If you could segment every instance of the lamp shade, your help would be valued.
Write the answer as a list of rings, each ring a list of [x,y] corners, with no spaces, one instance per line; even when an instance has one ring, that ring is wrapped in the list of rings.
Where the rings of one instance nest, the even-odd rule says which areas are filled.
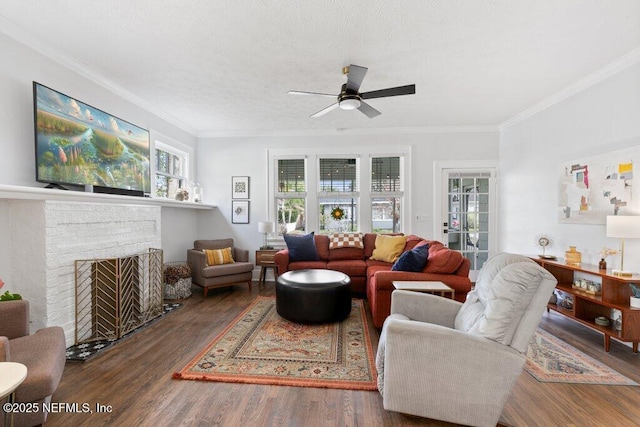
[[[622,238],[640,238],[640,216],[607,216],[606,221],[606,233],[607,237]]]
[[[258,224],[258,231],[261,233],[270,233],[275,231],[274,223],[269,221],[260,221]]]

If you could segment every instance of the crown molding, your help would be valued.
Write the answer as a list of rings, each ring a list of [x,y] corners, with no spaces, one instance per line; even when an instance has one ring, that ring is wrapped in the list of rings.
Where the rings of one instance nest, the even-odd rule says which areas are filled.
[[[81,63],[48,45],[41,40],[9,21],[4,17],[0,15],[0,32],[21,43],[42,55],[54,61],[64,67],[90,80],[94,83],[102,87],[171,124],[194,136],[199,132],[195,129],[140,98],[131,92],[116,84],[112,81]]]
[[[377,135],[400,134],[441,133],[499,133],[498,126],[491,125],[489,126],[444,126],[422,127],[402,127],[380,128],[364,128],[308,129],[272,130],[263,130],[213,131],[215,130],[201,132],[196,136],[199,138],[222,138],[245,137],[267,137],[290,136],[325,136],[348,135]]]
[[[506,128],[514,125],[569,98],[583,91],[607,78],[620,72],[623,70],[640,62],[640,47],[639,47],[617,59],[584,78],[559,91],[545,99],[501,123],[497,126],[500,132]]]

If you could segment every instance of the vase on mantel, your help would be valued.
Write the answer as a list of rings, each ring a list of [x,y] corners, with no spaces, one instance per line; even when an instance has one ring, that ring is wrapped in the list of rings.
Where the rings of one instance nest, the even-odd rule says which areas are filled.
[[[579,266],[581,263],[581,252],[577,251],[575,246],[570,246],[568,251],[565,252],[565,261],[568,265],[572,265]]]

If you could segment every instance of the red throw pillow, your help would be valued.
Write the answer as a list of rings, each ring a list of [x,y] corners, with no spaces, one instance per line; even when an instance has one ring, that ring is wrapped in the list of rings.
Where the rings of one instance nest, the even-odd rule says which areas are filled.
[[[456,272],[463,262],[463,257],[461,253],[447,248],[444,248],[440,250],[432,252],[430,250],[428,261],[424,272],[430,273],[451,274]]]

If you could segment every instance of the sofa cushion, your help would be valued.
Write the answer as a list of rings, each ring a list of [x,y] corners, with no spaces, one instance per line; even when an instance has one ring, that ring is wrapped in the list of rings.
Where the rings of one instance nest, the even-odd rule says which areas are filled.
[[[316,261],[320,259],[317,250],[313,232],[302,236],[286,234],[283,236],[288,248],[290,261],[292,262],[301,261]]]
[[[455,273],[463,262],[464,258],[461,253],[444,247],[442,244],[436,245],[432,242],[429,246],[429,255],[424,272],[430,273],[449,274]]]
[[[202,276],[205,278],[210,278],[230,275],[244,273],[252,271],[254,267],[253,263],[249,262],[236,262],[232,264],[217,265],[209,266],[202,269]]]
[[[343,248],[353,248],[364,249],[364,246],[361,233],[334,233],[329,236],[329,249],[331,250]]]
[[[288,265],[288,271],[294,271],[306,269],[327,269],[327,262],[320,260],[316,261],[303,261],[293,262]]]
[[[215,265],[231,264],[235,262],[233,258],[231,246],[223,249],[202,249],[206,256],[206,265],[210,266]]]
[[[315,235],[315,241],[316,247],[320,260],[329,261],[331,252],[329,249],[329,236],[325,235]]]
[[[406,242],[406,236],[400,236],[378,235],[375,241],[375,248],[373,251],[371,258],[377,260],[392,263],[396,261],[404,249]]]
[[[423,242],[428,243],[425,239],[419,237],[414,235],[407,235],[406,238],[406,243],[403,252],[409,251],[411,250],[419,244],[422,244]]]
[[[330,261],[326,264],[328,269],[341,272],[350,276],[357,276],[366,277],[367,265],[365,261],[361,259],[362,260],[342,260]]]
[[[392,271],[398,271],[421,272],[427,263],[429,244],[423,244],[415,247],[414,249],[404,252],[392,266]]]
[[[329,251],[329,260],[364,260],[364,249],[352,247],[333,249]]]
[[[228,247],[234,247],[234,243],[232,238],[227,238],[223,239],[201,240],[194,241],[194,246],[193,246],[195,250],[212,249],[222,249]]]

